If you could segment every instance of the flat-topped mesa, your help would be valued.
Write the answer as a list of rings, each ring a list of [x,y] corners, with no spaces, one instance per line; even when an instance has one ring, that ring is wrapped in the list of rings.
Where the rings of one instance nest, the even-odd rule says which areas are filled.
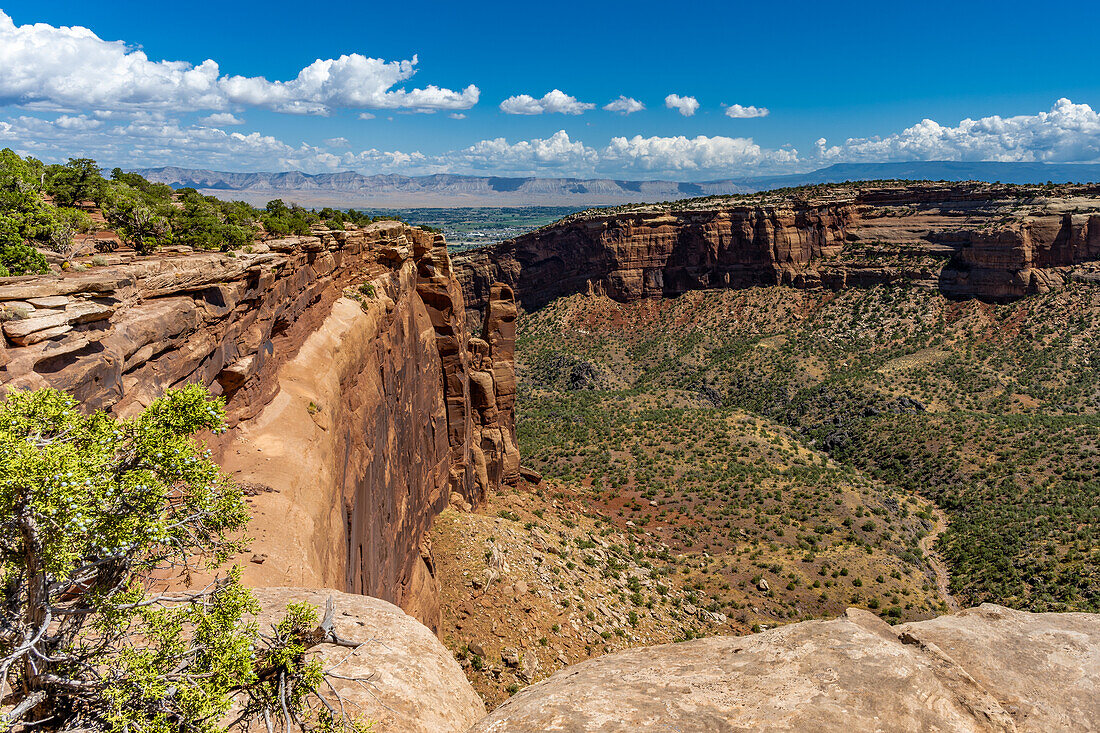
[[[902,282],[938,289],[952,297],[1009,300],[1062,285],[1068,278],[1097,279],[1100,270],[1094,263],[1100,256],[1100,188],[1093,186],[1002,186],[991,184],[898,183],[874,185],[846,185],[590,211],[456,259],[469,309],[480,309],[495,282],[511,284],[518,299],[529,311],[567,293],[592,292],[626,302],[653,296],[674,296],[692,289],[770,285],[838,288]]]
[[[483,338],[471,337],[465,325],[463,296],[442,237],[398,222],[380,222],[365,228],[271,241],[233,253],[162,252],[152,256],[113,255],[109,266],[57,275],[0,280],[3,339],[0,348],[0,390],[53,387],[72,393],[85,407],[123,416],[135,414],[170,387],[198,381],[226,398],[230,432],[208,438],[217,460],[253,494],[252,563],[246,562],[245,580],[255,584],[325,587],[372,595],[397,603],[434,628],[439,614],[427,533],[433,519],[450,501],[473,506],[519,473],[514,420],[514,303],[508,286],[495,287],[486,301]]]

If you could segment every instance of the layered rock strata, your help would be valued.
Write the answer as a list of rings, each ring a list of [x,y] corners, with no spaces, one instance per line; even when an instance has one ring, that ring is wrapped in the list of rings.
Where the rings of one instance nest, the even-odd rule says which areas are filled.
[[[1094,730],[1100,722],[1100,616],[1093,614],[1031,614],[986,604],[954,615],[891,627],[870,612],[853,609],[838,620],[802,622],[745,637],[716,637],[620,652],[562,669],[545,680],[522,691],[470,729],[470,733],[672,730],[679,731],[905,731],[1034,732]]]
[[[249,489],[256,519],[249,531],[256,540],[245,580],[268,585],[310,585],[373,595],[402,605],[435,628],[439,616],[427,531],[434,516],[452,500],[476,505],[488,492],[519,475],[514,429],[514,305],[509,287],[496,287],[485,304],[484,331],[476,338],[466,331],[462,293],[442,237],[395,222],[380,222],[365,229],[274,241],[238,253],[170,253],[144,258],[122,258],[113,266],[75,273],[0,281],[0,303],[5,341],[0,357],[0,387],[7,389],[54,387],[74,394],[86,407],[124,416],[135,414],[169,387],[197,381],[226,398],[231,432],[211,440],[217,460]]]
[[[691,289],[764,285],[837,288],[903,282],[939,289],[949,296],[1008,300],[1062,285],[1068,277],[1097,278],[1096,267],[1076,268],[1100,258],[1100,189],[1089,187],[1042,188],[980,184],[899,184],[891,186],[834,186],[802,191],[591,211],[456,259],[471,314],[476,319],[495,282],[508,283],[526,309],[535,309],[560,296],[585,291],[628,302],[649,296],[674,296]]]

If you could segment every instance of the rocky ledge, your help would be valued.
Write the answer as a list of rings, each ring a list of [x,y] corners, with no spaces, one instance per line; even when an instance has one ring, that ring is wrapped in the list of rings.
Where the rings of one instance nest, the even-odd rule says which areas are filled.
[[[891,627],[869,612],[851,608],[841,620],[802,622],[741,638],[717,637],[621,652],[562,669],[542,682],[525,689],[471,728],[470,733],[632,731],[813,731],[845,733],[856,731],[1033,731],[1088,731],[1100,728],[1100,616],[1092,614],[1033,614],[987,604],[954,615]]]
[[[935,619],[891,627],[869,612],[851,608],[842,619],[802,622],[743,637],[712,637],[674,644],[632,649],[570,666],[525,689],[488,715],[454,659],[430,631],[390,603],[367,597],[299,588],[262,588],[255,591],[262,605],[261,624],[275,622],[290,601],[306,601],[323,608],[328,598],[334,599],[336,630],[343,639],[363,644],[357,650],[322,645],[322,658],[344,676],[367,681],[336,681],[347,708],[375,722],[375,733],[497,733],[678,731],[682,733],[725,731],[808,731],[846,733],[869,731],[1019,732],[1090,731],[1100,726],[1100,616],[1093,614],[1024,613],[989,604]]]
[[[320,658],[327,669],[338,674],[331,681],[347,712],[366,722],[374,722],[373,733],[460,733],[485,715],[484,705],[466,679],[460,666],[430,630],[392,604],[372,597],[307,588],[257,588],[253,592],[262,609],[257,619],[262,631],[281,619],[289,603],[305,602],[323,610],[330,598],[334,608],[334,629],[340,638],[357,645],[353,648],[326,644],[319,647]]]

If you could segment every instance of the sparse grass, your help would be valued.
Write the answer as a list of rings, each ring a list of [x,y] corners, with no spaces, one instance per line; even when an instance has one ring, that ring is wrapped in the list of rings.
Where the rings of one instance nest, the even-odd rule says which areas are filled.
[[[912,577],[897,584],[890,561],[920,572],[924,566],[917,542],[931,527],[926,498],[947,511],[951,525],[938,544],[952,571],[953,590],[965,604],[990,600],[1036,610],[1100,610],[1100,369],[1099,288],[1082,284],[1008,305],[948,301],[937,293],[913,288],[878,288],[831,293],[775,288],[690,293],[675,299],[623,304],[582,295],[563,299],[520,319],[519,431],[523,453],[543,474],[584,488],[617,523],[660,536],[687,555],[797,554],[819,568],[823,550],[840,547],[869,551],[879,566],[860,566],[861,585],[849,585],[867,605],[873,595],[889,619],[910,618],[930,607],[903,597],[885,602],[880,586],[866,594],[868,578],[880,577],[912,592],[924,583]],[[784,582],[771,584],[772,591],[809,615],[833,610],[856,597]],[[576,390],[562,374],[580,361],[601,378]],[[731,563],[717,574],[736,585],[740,568]]]

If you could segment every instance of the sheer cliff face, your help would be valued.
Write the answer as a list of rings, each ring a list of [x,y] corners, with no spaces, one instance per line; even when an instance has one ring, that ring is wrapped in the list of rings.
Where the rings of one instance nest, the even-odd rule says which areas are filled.
[[[594,292],[625,302],[652,296],[673,296],[691,289],[767,285],[846,287],[905,281],[939,289],[951,296],[1000,300],[1016,298],[1063,284],[1072,267],[1100,259],[1100,191],[1090,188],[1060,189],[1057,196],[1039,190],[980,185],[911,184],[877,189],[834,187],[800,199],[776,195],[748,203],[741,198],[697,209],[645,206],[609,214],[581,215],[458,259],[467,302],[473,308],[487,301],[492,282],[510,283],[526,308],[533,309],[567,293]]]
[[[388,221],[364,230],[277,241],[232,258],[221,254],[163,254],[63,277],[22,278],[0,284],[0,308],[23,317],[4,322],[5,343],[0,355],[0,389],[55,387],[71,392],[87,406],[122,415],[134,414],[168,387],[198,380],[226,398],[232,431],[210,440],[219,462],[248,489],[254,510],[252,553],[245,557],[245,579],[255,584],[325,587],[376,596],[399,604],[434,628],[439,614],[427,528],[449,501],[473,505],[519,472],[514,430],[514,305],[510,288],[496,286],[485,303],[484,332],[473,338],[466,330],[462,294],[441,237]]]
[[[462,257],[465,285],[470,303],[484,302],[494,281],[512,284],[526,308],[536,308],[566,293],[590,292],[625,301],[654,296],[672,296],[692,289],[773,284],[791,281],[811,263],[838,251],[855,214],[850,206],[824,205],[799,209],[788,208],[752,209],[746,207],[673,213],[660,211],[601,216],[571,220],[503,243],[482,253]]]

